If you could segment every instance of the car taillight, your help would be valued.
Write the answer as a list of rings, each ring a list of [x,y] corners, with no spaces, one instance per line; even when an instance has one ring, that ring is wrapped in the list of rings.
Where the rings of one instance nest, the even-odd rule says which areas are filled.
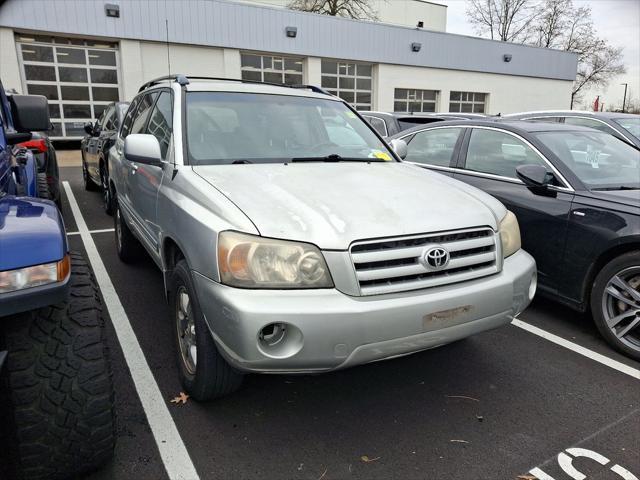
[[[45,139],[34,139],[36,140],[31,140],[18,144],[18,146],[23,147],[34,150],[36,150],[41,153],[46,153],[48,149]]]

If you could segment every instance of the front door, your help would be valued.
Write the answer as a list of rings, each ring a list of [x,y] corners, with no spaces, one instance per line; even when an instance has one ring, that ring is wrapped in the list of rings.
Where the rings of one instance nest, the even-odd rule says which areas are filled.
[[[558,285],[558,279],[561,271],[570,211],[573,194],[559,180],[546,196],[534,193],[516,177],[516,166],[536,164],[551,170],[550,165],[531,145],[522,138],[510,132],[489,128],[472,128],[465,139],[459,168],[453,177],[470,184],[494,196],[516,215],[520,226],[523,248],[536,259],[541,287],[556,292]]]

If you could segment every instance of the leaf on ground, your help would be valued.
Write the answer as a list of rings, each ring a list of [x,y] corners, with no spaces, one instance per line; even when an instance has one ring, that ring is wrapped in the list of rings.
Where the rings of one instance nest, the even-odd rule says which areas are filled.
[[[519,475],[517,478],[517,480],[538,480],[537,477],[534,476],[529,474],[525,474],[523,475]]]
[[[465,443],[465,444],[469,443],[468,441],[460,439],[451,439],[450,442],[455,443]]]
[[[380,459],[382,457],[377,457],[371,458],[366,455],[364,455],[360,457],[362,462],[368,463],[376,461]]]
[[[472,401],[479,402],[480,400],[473,397],[462,395],[446,395],[447,398],[463,399]]]
[[[186,404],[187,400],[189,399],[189,395],[183,392],[180,392],[179,396],[176,397],[170,400],[170,402],[175,404],[178,405],[182,405]]]

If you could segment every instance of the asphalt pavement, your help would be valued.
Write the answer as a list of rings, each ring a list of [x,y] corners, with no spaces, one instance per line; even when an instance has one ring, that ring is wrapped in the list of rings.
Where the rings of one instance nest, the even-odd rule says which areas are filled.
[[[83,190],[80,167],[62,167],[61,174],[79,207],[75,215],[65,194],[63,211],[71,249],[87,253],[87,240],[77,233],[83,218],[115,293],[105,294],[104,303],[115,381],[118,441],[113,462],[90,479],[160,479],[164,478],[241,479],[519,479],[561,480],[578,478],[639,480],[640,476],[640,364],[612,351],[600,337],[589,318],[547,300],[538,298],[519,318],[527,326],[537,327],[536,334],[513,325],[490,331],[450,345],[401,358],[327,374],[303,376],[249,375],[238,393],[210,403],[171,403],[180,393],[169,312],[164,298],[162,275],[147,255],[131,266],[120,263],[115,249],[112,219],[102,211],[100,193]],[[147,365],[132,361],[127,337],[118,339],[114,325],[130,324]],[[157,386],[155,391],[139,379],[146,366]],[[187,456],[167,454],[173,444],[186,448]],[[157,427],[172,423],[172,435]],[[118,323],[109,320],[116,311]],[[554,341],[539,336],[548,333]],[[124,314],[113,305],[119,302]]]

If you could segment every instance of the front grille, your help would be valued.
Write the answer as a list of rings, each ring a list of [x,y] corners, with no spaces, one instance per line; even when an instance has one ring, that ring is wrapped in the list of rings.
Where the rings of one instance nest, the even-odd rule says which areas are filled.
[[[412,290],[432,287],[474,279],[499,272],[496,245],[499,237],[489,228],[429,234],[409,237],[356,243],[349,249],[362,295],[372,295]],[[438,270],[428,267],[424,259],[425,252],[433,247],[442,247],[449,252],[449,263],[442,269]]]

